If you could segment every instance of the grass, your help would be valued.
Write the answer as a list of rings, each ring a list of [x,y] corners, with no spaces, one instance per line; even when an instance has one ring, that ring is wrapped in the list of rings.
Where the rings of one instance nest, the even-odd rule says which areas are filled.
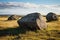
[[[37,32],[31,31],[27,31],[25,32],[27,33],[23,33],[26,31],[21,28],[19,26],[17,23],[17,20],[13,20],[9,21],[6,19],[9,17],[0,17],[0,40],[60,40],[60,18],[59,16],[59,21],[57,21],[47,22],[47,26],[46,30],[37,30]],[[46,20],[46,18],[43,19]]]

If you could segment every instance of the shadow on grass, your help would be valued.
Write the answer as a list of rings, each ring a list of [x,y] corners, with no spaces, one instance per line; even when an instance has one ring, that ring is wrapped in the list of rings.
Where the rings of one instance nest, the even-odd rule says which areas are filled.
[[[31,30],[27,28],[22,27],[18,27],[16,28],[7,28],[9,29],[0,30],[0,38],[1,36],[5,36],[10,35],[8,36],[12,35],[12,36],[21,34],[25,34],[27,30],[28,31],[35,31],[36,33],[36,30]]]
[[[1,36],[5,36],[10,35],[8,36],[12,35],[15,36],[13,35],[17,35],[21,34],[26,33],[26,29],[21,27],[16,27],[18,28],[10,28],[2,30],[0,30],[0,38]]]

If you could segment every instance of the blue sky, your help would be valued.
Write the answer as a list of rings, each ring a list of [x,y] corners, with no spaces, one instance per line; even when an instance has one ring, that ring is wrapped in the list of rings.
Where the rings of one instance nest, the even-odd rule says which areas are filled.
[[[60,0],[0,0],[0,2],[27,2],[39,4],[60,4]]]
[[[36,12],[38,12],[42,14],[43,15],[45,15],[50,12],[53,12],[57,14],[60,14],[60,0],[0,0],[0,14],[16,14],[25,15],[29,13]]]

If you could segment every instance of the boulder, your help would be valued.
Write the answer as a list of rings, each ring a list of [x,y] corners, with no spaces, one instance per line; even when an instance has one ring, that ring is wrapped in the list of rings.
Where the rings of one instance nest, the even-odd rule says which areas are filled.
[[[46,27],[46,23],[40,13],[33,13],[29,14],[23,17],[16,22],[20,25],[18,26],[20,26],[24,28],[26,28],[30,30],[35,30],[40,29],[38,30],[43,29],[47,28]]]
[[[16,20],[15,15],[12,15],[8,17],[8,20]]]
[[[50,12],[51,13],[48,13],[46,17],[47,21],[57,21],[58,20],[58,16],[54,13]]]

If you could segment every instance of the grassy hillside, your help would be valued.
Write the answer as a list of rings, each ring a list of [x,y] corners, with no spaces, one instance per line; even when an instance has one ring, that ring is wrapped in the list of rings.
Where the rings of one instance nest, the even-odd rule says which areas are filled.
[[[60,19],[59,17],[59,21],[57,21],[47,22],[47,26],[46,30],[37,30],[36,32],[30,31],[25,32],[27,33],[23,32],[26,30],[22,30],[21,27],[20,29],[18,23],[17,25],[17,20],[12,20],[10,21],[6,19],[9,17],[0,17],[0,40],[60,40]],[[45,16],[44,19],[45,20],[46,20]]]

